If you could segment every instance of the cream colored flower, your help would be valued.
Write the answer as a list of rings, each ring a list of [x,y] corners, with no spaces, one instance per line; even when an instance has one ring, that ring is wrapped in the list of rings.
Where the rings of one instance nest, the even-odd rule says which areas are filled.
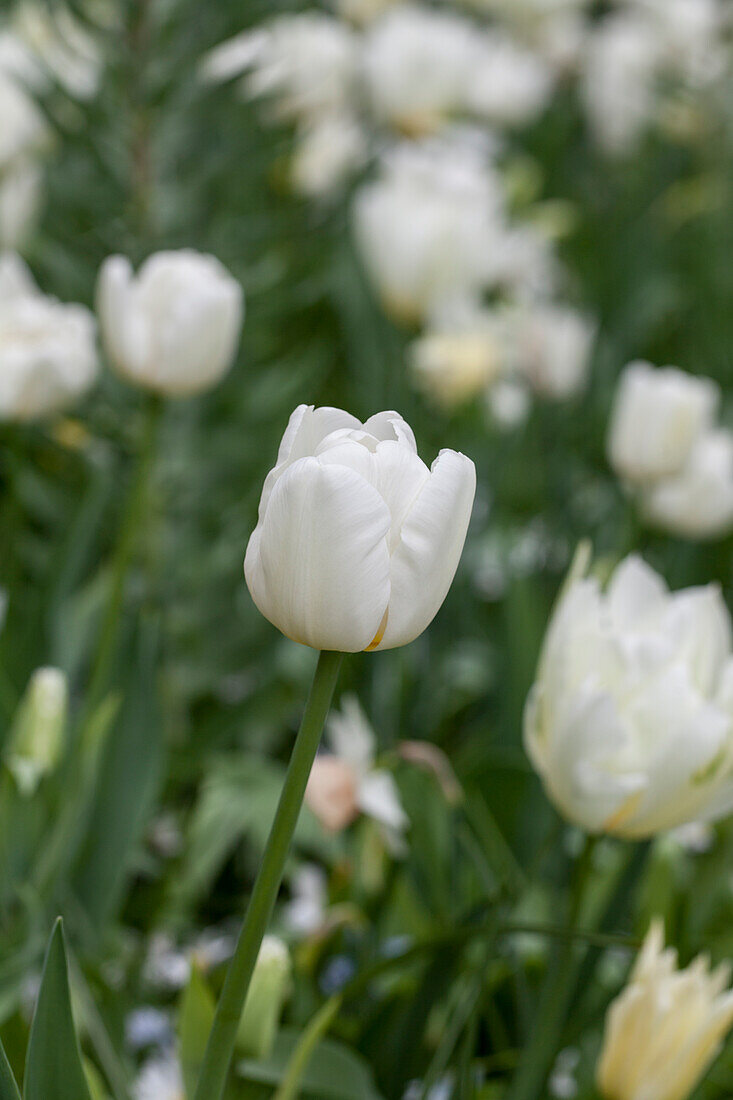
[[[648,837],[694,820],[712,820],[733,810],[733,662],[730,615],[717,585],[670,592],[661,577],[637,556],[630,556],[616,568],[605,591],[581,569],[571,574],[550,621],[533,687],[525,710],[525,745],[551,799],[569,820],[592,833],[605,832],[631,838]]]
[[[727,962],[711,972],[708,958],[700,956],[684,969],[678,969],[676,950],[664,947],[664,930],[661,921],[655,921],[650,928],[626,987],[610,1007],[607,1018],[603,1046],[597,1069],[597,1085],[606,1100],[686,1100],[716,1056],[733,1021],[733,991],[728,990],[731,973]]]

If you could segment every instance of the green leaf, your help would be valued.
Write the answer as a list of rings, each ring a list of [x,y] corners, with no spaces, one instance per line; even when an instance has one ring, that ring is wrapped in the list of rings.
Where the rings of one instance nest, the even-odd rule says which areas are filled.
[[[83,1071],[80,1050],[73,1019],[70,997],[67,963],[62,923],[59,918],[55,925],[47,951],[39,995],[31,1029],[25,1072],[24,1100],[91,1100],[87,1082]]]
[[[114,912],[122,895],[132,853],[139,840],[156,797],[163,770],[163,731],[155,684],[158,652],[158,632],[157,623],[146,620],[142,625],[129,671],[126,694],[118,723],[105,742],[92,812],[86,828],[86,842],[78,855],[74,886],[94,927],[99,929]]]
[[[0,1100],[20,1100],[20,1094],[3,1046],[0,1040]]]
[[[300,1080],[300,1095],[318,1100],[380,1100],[380,1096],[375,1087],[370,1069],[361,1057],[340,1043],[327,1039],[320,1042],[313,1052]],[[256,1062],[247,1060],[237,1064],[238,1075],[248,1082],[276,1087],[282,1083],[294,1052],[300,1040],[300,1033],[292,1029],[282,1029],[277,1037],[271,1058]]]
[[[193,1096],[215,1014],[215,1001],[211,991],[195,964],[191,969],[191,975],[181,1001],[179,1023],[179,1047],[186,1095]]]

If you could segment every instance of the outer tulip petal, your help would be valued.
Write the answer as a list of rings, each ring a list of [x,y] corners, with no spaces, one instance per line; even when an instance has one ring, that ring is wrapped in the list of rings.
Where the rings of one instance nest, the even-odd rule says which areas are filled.
[[[314,458],[304,458],[288,468],[273,487],[264,517],[249,544],[245,561],[245,573],[252,596],[260,611],[288,637],[314,648],[352,652],[367,648],[377,633],[389,601],[390,584],[387,536],[390,526],[390,512],[378,492],[353,470],[334,465],[325,466]]]
[[[387,440],[393,440],[403,443],[407,443],[413,451],[417,454],[417,446],[413,430],[401,416],[396,411],[383,411],[372,416],[364,423],[364,429],[380,441]]]
[[[377,649],[387,649],[409,643],[428,626],[444,601],[455,574],[461,555],[472,510],[476,483],[475,467],[472,461],[460,453],[447,450],[441,452],[432,467],[430,476],[418,494],[403,523],[400,541],[392,556],[391,573],[392,587],[386,631]]]
[[[100,320],[100,329],[107,354],[121,373],[136,378],[144,362],[149,342],[143,317],[139,311],[130,308],[133,292],[133,269],[129,259],[116,254],[105,261],[100,271],[97,288],[97,309]]]

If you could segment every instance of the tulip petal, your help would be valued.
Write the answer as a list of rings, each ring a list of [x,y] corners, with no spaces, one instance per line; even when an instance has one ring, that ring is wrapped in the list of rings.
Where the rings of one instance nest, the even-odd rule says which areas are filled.
[[[245,573],[250,591],[259,610],[289,638],[319,649],[353,652],[367,648],[376,634],[389,601],[390,587],[387,535],[390,527],[390,512],[378,492],[353,470],[335,465],[325,465],[310,456],[294,463],[284,472],[272,490],[265,514],[249,543],[245,560]]]
[[[392,556],[391,571],[392,586],[386,630],[377,649],[388,649],[410,642],[428,626],[444,601],[455,574],[463,548],[475,494],[476,477],[474,463],[462,454],[447,450],[441,452],[432,467],[430,476],[417,495],[403,523],[400,540]]]
[[[390,440],[408,445],[413,452],[417,453],[417,446],[413,430],[401,416],[396,411],[383,411],[372,416],[364,423],[364,429],[380,441]]]
[[[408,826],[409,820],[402,806],[397,785],[391,773],[381,768],[371,772],[362,779],[357,790],[357,802],[361,811],[390,829],[401,831]]]

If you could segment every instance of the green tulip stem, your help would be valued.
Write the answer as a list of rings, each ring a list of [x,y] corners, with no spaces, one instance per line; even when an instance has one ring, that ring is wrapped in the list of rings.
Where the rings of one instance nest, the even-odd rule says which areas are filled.
[[[259,952],[279,891],[290,846],[301,808],[307,783],[330,706],[342,657],[341,653],[324,651],[320,655],[275,816],[233,957],[229,966],[209,1037],[194,1100],[221,1100],[233,1054],[238,1026]]]

